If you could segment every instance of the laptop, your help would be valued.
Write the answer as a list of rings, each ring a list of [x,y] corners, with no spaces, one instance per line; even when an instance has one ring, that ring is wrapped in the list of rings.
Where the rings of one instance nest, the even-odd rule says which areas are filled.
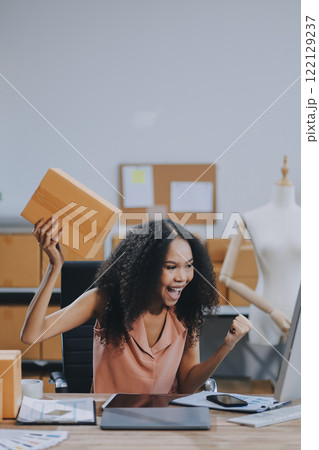
[[[300,287],[294,310],[287,342],[278,377],[275,388],[274,396],[277,401],[280,402],[300,399],[301,395],[301,287]]]
[[[125,408],[113,407],[103,409],[100,428],[106,430],[205,430],[210,429],[211,422],[210,418],[209,409],[205,407],[153,407]]]

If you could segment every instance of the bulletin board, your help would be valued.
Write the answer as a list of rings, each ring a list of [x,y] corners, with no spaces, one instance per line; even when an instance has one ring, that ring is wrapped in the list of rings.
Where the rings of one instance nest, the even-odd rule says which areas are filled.
[[[122,164],[120,167],[120,191],[123,197],[120,197],[120,209],[125,213],[146,213],[159,207],[164,206],[167,212],[175,213],[178,220],[182,219],[184,215],[188,213],[187,223],[192,224],[201,224],[206,223],[206,219],[200,218],[200,213],[214,213],[216,210],[216,166],[211,164],[161,164],[157,165],[151,164]],[[188,188],[187,192],[184,191]]]

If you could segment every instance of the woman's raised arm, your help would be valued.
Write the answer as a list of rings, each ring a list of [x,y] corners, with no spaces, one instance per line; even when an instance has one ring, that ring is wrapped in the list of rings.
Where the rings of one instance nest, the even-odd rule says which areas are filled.
[[[23,343],[30,344],[42,341],[69,330],[85,322],[93,316],[97,316],[100,300],[96,288],[85,293],[67,307],[47,316],[46,315],[47,308],[57,279],[62,267],[64,260],[59,241],[62,234],[62,230],[58,230],[57,223],[50,219],[45,222],[42,219],[36,223],[33,232],[41,247],[45,251],[49,258],[49,265],[45,275],[39,287],[28,308],[24,324],[21,331],[21,339]]]
[[[233,321],[229,330],[220,348],[208,359],[200,364],[199,340],[194,345],[190,345],[186,342],[184,353],[180,364],[178,373],[179,389],[181,393],[192,393],[201,387],[205,382],[214,372],[223,360],[234,347],[238,341],[250,331],[252,327],[252,322],[242,315],[238,315]]]

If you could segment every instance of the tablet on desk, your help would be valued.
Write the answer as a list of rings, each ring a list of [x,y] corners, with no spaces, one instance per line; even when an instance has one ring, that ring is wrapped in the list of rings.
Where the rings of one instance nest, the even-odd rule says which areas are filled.
[[[205,430],[210,429],[210,418],[209,409],[205,407],[182,407],[156,408],[143,407],[141,408],[104,408],[101,421],[101,429],[110,430],[198,430]]]
[[[169,394],[137,394],[121,393],[117,393],[110,396],[102,406],[102,409],[107,408],[119,407],[123,408],[138,407],[167,407],[172,399],[173,399],[173,395]]]

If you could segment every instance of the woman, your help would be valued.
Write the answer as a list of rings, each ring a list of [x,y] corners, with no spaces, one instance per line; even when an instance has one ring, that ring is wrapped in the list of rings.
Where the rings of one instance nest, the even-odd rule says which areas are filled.
[[[134,228],[101,267],[96,277],[96,287],[84,293],[68,307],[49,315],[45,315],[52,291],[63,264],[63,257],[59,243],[62,230],[55,232],[57,225],[50,218],[46,223],[41,219],[35,226],[33,233],[49,258],[50,264],[39,288],[28,309],[21,335],[23,343],[32,344],[35,340],[39,342],[80,325],[92,317],[96,318],[93,354],[93,391],[99,393],[127,392],[138,393],[164,393],[173,392],[192,393],[206,381],[233,347],[251,328],[251,321],[240,315],[236,317],[220,348],[207,361],[200,363],[199,354],[199,335],[203,317],[203,309],[216,310],[218,302],[215,286],[215,278],[209,257],[202,243],[184,228],[170,220],[151,222]]]

